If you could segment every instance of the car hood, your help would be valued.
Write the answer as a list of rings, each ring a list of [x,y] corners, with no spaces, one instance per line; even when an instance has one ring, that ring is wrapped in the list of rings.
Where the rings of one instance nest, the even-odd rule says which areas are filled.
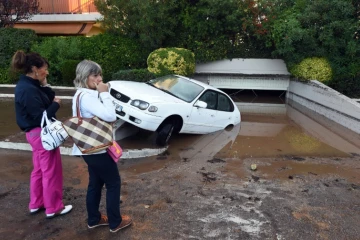
[[[149,103],[168,102],[180,103],[184,103],[184,101],[147,84],[142,82],[123,81],[119,80],[120,81],[110,81],[111,88],[112,88],[117,91],[128,96],[131,100],[137,99],[145,101]]]

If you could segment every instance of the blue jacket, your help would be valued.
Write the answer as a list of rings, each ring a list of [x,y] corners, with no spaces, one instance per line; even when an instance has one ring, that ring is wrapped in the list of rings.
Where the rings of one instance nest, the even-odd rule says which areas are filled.
[[[60,107],[60,106],[57,102],[53,102],[55,96],[55,92],[51,88],[47,87],[41,87],[40,82],[29,77],[24,75],[21,75],[15,89],[15,105],[16,119],[17,123],[21,130],[27,132],[36,127],[40,127],[42,116],[45,109],[48,117],[50,119],[55,116],[55,114]]]

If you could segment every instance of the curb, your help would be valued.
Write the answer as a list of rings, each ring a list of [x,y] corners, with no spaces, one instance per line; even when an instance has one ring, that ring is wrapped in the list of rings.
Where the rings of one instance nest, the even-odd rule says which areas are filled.
[[[128,159],[137,158],[148,157],[158,155],[166,151],[168,149],[166,148],[160,148],[156,149],[147,149],[135,150],[131,149],[127,150],[124,150],[121,159]],[[0,141],[0,148],[5,149],[19,150],[28,151],[32,151],[30,144],[26,143],[20,143],[8,142]],[[70,147],[60,147],[60,152],[62,155],[71,156],[72,148]]]
[[[4,98],[13,98],[15,97],[14,94],[0,94],[0,99],[1,97]],[[66,100],[71,100],[74,98],[70,96],[57,96],[58,98]]]
[[[76,88],[74,87],[56,86],[52,86],[50,87],[54,89],[58,89],[62,90],[60,89],[67,90],[76,90]],[[14,84],[0,84],[0,88],[3,87],[8,87],[8,88],[12,87],[16,87],[16,85]]]

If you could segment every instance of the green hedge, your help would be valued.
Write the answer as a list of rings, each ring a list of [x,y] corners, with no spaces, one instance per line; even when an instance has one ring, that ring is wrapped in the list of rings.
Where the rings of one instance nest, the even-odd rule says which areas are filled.
[[[0,68],[0,84],[13,84],[13,82],[10,77],[9,72],[9,68]]]
[[[298,64],[294,66],[290,69],[291,74],[300,80],[317,80],[321,82],[324,82],[329,81],[332,79],[333,75],[331,66],[328,60],[324,58],[313,57],[311,58],[306,58],[303,60]]]
[[[328,84],[328,86],[334,89],[351,98],[353,98],[360,99],[360,73],[358,76],[354,77],[344,78],[346,77],[336,77],[331,81]]]
[[[148,57],[147,62],[148,66],[148,70],[158,76],[162,76],[170,74],[177,74],[181,75],[186,76],[192,75],[195,71],[195,55],[189,50],[182,48],[161,48],[152,52]]]
[[[125,37],[121,36],[113,35],[108,33],[104,33],[86,39],[82,47],[86,59],[94,61],[101,65],[103,70],[104,82],[110,81],[113,74],[120,70],[143,68],[146,67],[146,60],[148,53],[135,41]]]
[[[36,44],[34,44],[31,50],[39,53],[43,56],[47,58],[50,64],[49,75],[49,80],[52,84],[67,85],[70,83],[70,77],[67,66],[75,64],[69,62],[69,60],[80,61],[84,59],[88,59],[96,62],[100,64],[103,70],[104,80],[105,82],[111,80],[113,74],[120,70],[135,68],[142,68],[146,67],[146,58],[148,54],[139,44],[127,38],[106,33],[107,34],[101,34],[91,37],[44,37]]]
[[[64,79],[62,71],[63,65],[69,60],[78,60],[78,62],[84,58],[84,55],[82,51],[81,47],[86,37],[43,37],[39,43],[33,45],[31,49],[32,51],[37,52],[43,56],[48,60],[50,64],[48,82],[54,85],[67,85],[67,83],[63,83],[62,79]],[[67,75],[67,73],[64,74]]]
[[[37,36],[33,30],[24,29],[4,28],[0,28],[0,68],[8,68],[10,65],[12,57],[17,50],[22,50],[28,52],[34,42],[38,39]]]
[[[125,80],[129,81],[146,82],[150,80],[155,78],[156,76],[155,74],[150,72],[146,69],[135,69],[131,70],[121,70],[112,75],[112,79],[115,80]]]
[[[60,66],[60,68],[62,76],[62,83],[67,86],[74,86],[73,80],[75,79],[76,75],[76,70],[77,64],[81,61],[77,60],[65,60]]]

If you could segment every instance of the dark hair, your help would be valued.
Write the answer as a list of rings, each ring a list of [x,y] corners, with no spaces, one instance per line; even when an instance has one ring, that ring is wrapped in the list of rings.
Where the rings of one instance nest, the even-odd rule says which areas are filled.
[[[30,53],[26,54],[22,51],[20,50],[16,52],[12,58],[12,62],[11,65],[13,69],[14,70],[19,71],[26,74],[32,72],[32,67],[34,66],[38,68],[40,68],[46,65],[49,67],[49,65],[48,61],[39,54],[37,53]]]

